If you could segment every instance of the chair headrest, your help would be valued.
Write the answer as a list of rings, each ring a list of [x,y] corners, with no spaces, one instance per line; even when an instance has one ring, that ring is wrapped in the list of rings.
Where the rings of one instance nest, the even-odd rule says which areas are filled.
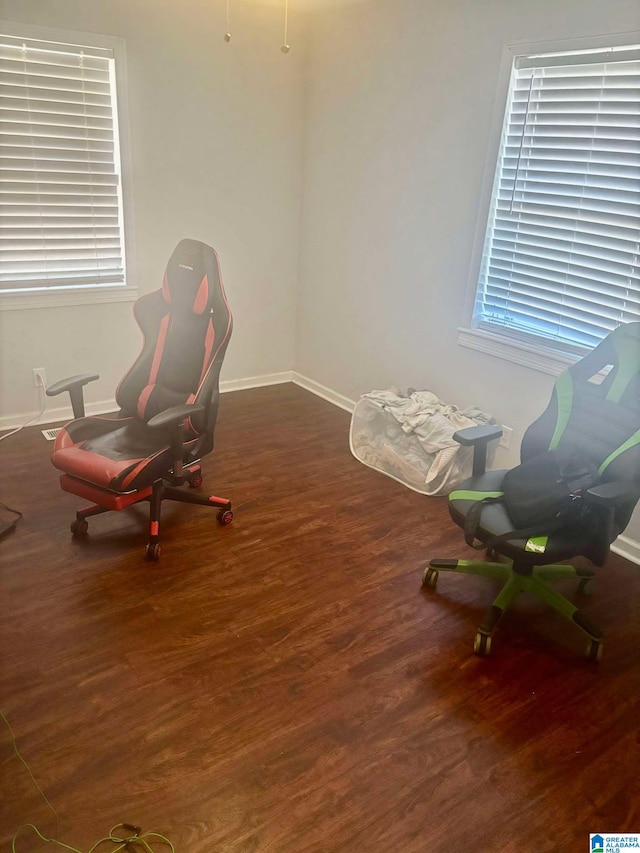
[[[215,251],[205,244],[195,240],[183,239],[178,244],[170,258],[165,271],[162,289],[163,298],[166,304],[171,306],[172,310],[181,313],[201,315],[210,312],[219,283]]]

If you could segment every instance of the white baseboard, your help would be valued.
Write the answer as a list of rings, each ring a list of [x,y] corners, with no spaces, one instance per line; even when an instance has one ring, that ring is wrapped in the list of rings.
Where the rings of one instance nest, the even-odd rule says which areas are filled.
[[[284,372],[255,376],[237,380],[228,380],[220,382],[220,392],[224,393],[232,391],[249,389],[287,383],[293,381],[293,371],[284,371]]]
[[[55,408],[45,408],[43,414],[38,417],[33,413],[14,414],[0,417],[0,432],[8,430],[16,429],[22,426],[33,426],[45,424],[65,423],[73,418],[73,408],[69,405]],[[114,399],[85,404],[86,415],[97,415],[115,411],[118,408]]]
[[[74,417],[71,405],[52,407],[47,406],[41,417],[36,417],[33,412],[21,413],[4,416],[0,416],[0,432],[15,429],[23,425],[35,426],[43,424],[66,423]],[[229,380],[220,382],[220,393],[287,383],[293,380],[293,371],[283,372],[245,378],[238,380]],[[85,409],[88,416],[98,415],[116,411],[118,407],[115,398],[86,404]],[[46,403],[51,399],[46,397]]]
[[[640,543],[630,538],[623,535],[620,535],[611,546],[611,550],[615,553],[625,558],[635,564],[640,565]]]
[[[329,402],[349,412],[353,412],[356,403],[348,398],[296,372],[293,372],[292,381],[302,387]],[[622,534],[615,541],[611,547],[611,551],[640,566],[640,543]]]
[[[355,409],[356,402],[324,386],[305,376],[294,371],[292,375],[292,381],[296,384],[320,397],[325,400],[351,413]]]
[[[351,413],[355,409],[356,402],[295,371],[285,371],[278,373],[268,374],[236,380],[227,380],[220,383],[221,393],[287,383],[292,382],[342,409]],[[71,406],[48,409],[38,418],[29,413],[0,417],[0,432],[17,428],[24,424],[33,425],[65,423],[73,417]],[[640,543],[621,534],[610,547],[613,552],[635,564],[640,565]],[[87,415],[97,415],[115,411],[118,407],[114,399],[85,404]]]

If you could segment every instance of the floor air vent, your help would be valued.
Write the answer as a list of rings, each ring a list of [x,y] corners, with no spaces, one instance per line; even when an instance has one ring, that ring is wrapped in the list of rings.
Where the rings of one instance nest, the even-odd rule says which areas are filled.
[[[62,429],[62,427],[58,428],[48,429],[41,430],[42,433],[47,440],[54,440]]]

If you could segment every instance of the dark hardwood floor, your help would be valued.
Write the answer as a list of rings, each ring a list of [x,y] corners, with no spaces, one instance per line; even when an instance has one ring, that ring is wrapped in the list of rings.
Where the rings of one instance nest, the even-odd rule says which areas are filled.
[[[583,611],[605,630],[604,659],[599,666],[584,661],[581,635],[543,604],[522,597],[497,630],[493,658],[481,660],[471,652],[475,630],[495,592],[491,582],[443,573],[436,592],[420,590],[421,570],[430,557],[470,556],[459,531],[449,519],[445,498],[424,498],[354,461],[348,449],[349,415],[291,384],[222,395],[215,452],[203,461],[204,489],[233,499],[234,524],[222,529],[208,509],[171,503],[163,506],[162,557],[158,565],[143,561],[147,505],[91,519],[88,538],[73,541],[68,527],[82,501],[61,492],[49,457],[51,446],[34,427],[0,443],[0,500],[25,514],[16,531],[0,540],[0,706],[12,724],[20,750],[60,816],[59,839],[86,849],[121,819],[169,835],[178,853],[300,853],[304,851],[394,853],[588,853],[590,832],[640,832],[640,568],[612,555]],[[53,833],[54,821],[13,752],[7,730],[0,722],[0,846],[9,851],[11,835],[26,821]],[[37,849],[26,837],[18,851]]]

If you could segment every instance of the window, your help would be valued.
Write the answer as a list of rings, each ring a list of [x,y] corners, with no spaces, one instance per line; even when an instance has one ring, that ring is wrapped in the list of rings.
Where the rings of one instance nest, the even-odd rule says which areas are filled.
[[[514,58],[471,325],[480,334],[511,345],[521,353],[536,345],[570,358],[594,346],[618,324],[640,319],[640,46],[616,46],[593,50],[521,55]],[[488,348],[461,338],[461,342],[481,349]],[[535,364],[516,355],[515,360]]]
[[[94,44],[74,44],[23,37],[15,34],[0,36],[0,308],[11,298],[40,301],[42,296],[85,297],[100,290],[104,298],[127,290],[125,244],[116,80],[115,48]]]

